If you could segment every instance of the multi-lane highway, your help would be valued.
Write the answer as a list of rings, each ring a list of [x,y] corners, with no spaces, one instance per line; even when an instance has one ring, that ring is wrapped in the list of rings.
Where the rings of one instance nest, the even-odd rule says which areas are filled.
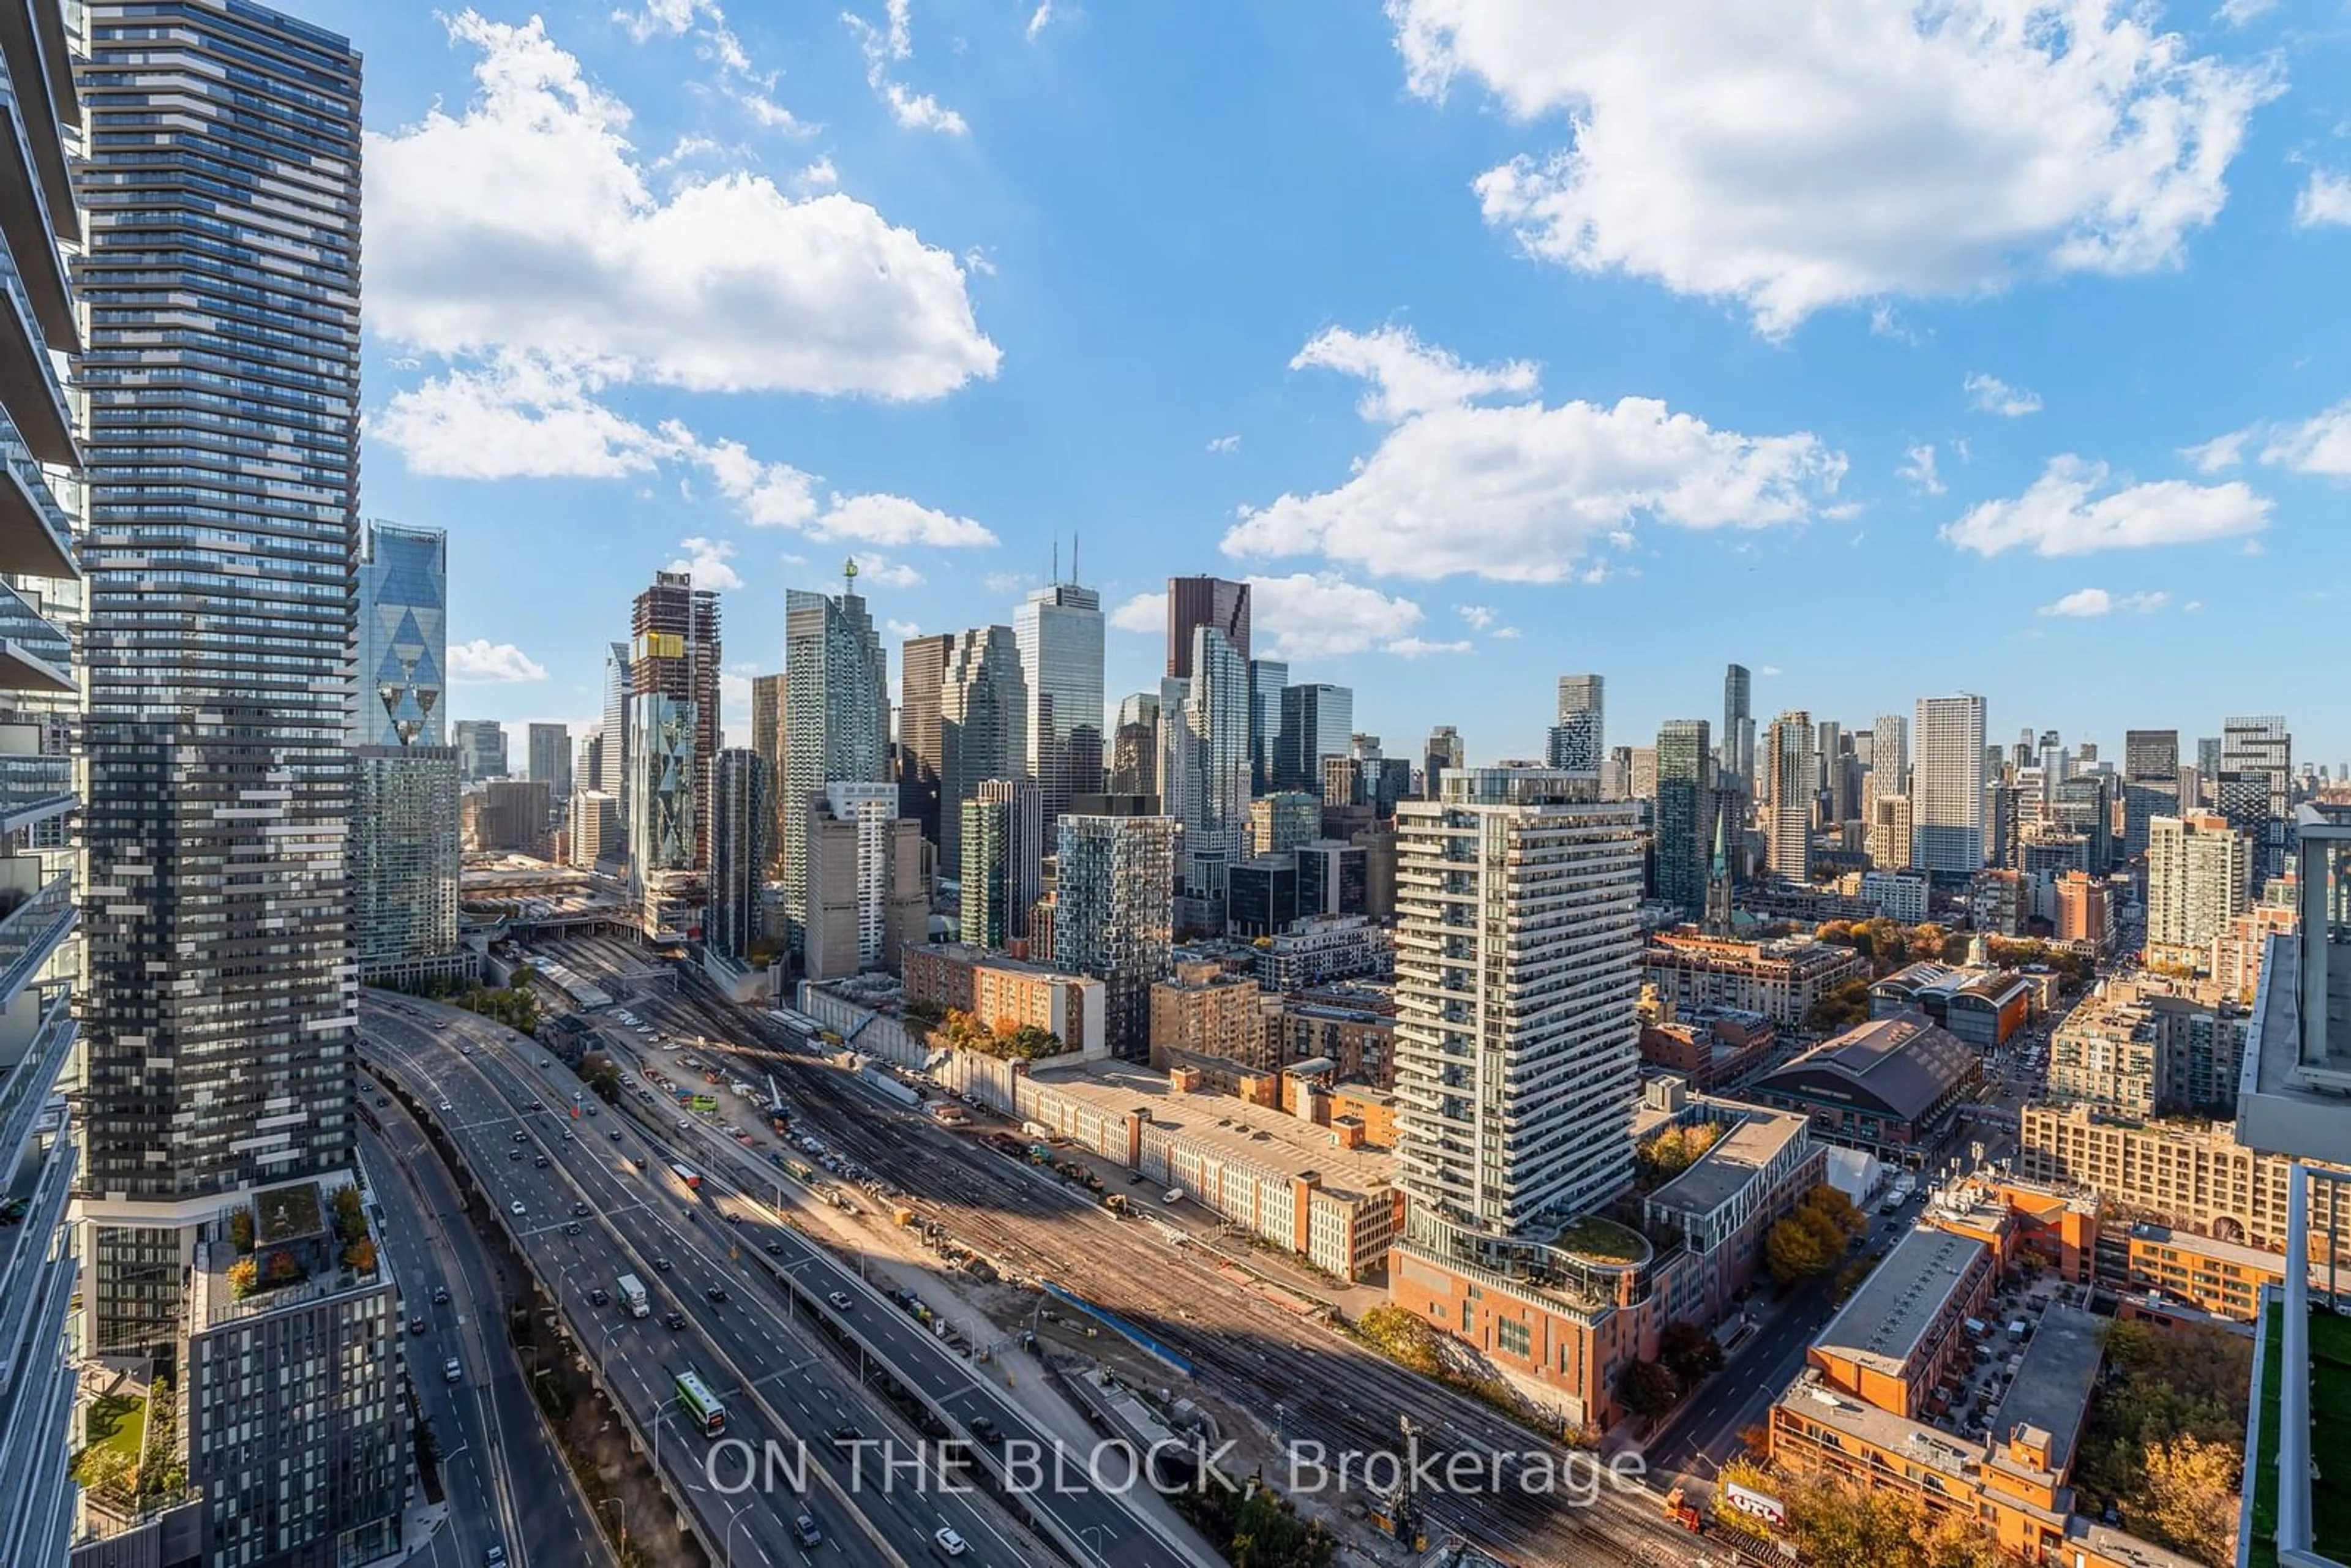
[[[1414,1419],[1424,1452],[1466,1450],[1562,1462],[1564,1456],[1481,1405],[1408,1373],[1240,1287],[1191,1249],[1171,1249],[1150,1226],[1121,1221],[1051,1180],[920,1115],[895,1110],[796,1047],[798,1039],[762,1014],[727,1003],[686,978],[676,993],[632,996],[625,1006],[665,1031],[728,1041],[732,1064],[773,1073],[812,1125],[841,1151],[900,1185],[924,1217],[942,1220],[954,1237],[1035,1277],[1050,1278],[1120,1312],[1195,1362],[1201,1385],[1255,1413],[1285,1440],[1320,1442],[1328,1452],[1393,1452],[1399,1448],[1398,1415]],[[1430,1495],[1423,1503],[1438,1534],[1453,1531],[1520,1561],[1568,1563],[1691,1563],[1697,1554],[1689,1537],[1667,1523],[1649,1494],[1604,1492],[1591,1506],[1565,1507],[1558,1495],[1529,1495],[1506,1460],[1506,1484],[1461,1496]],[[611,978],[619,969],[601,943],[560,943],[549,948],[587,974]]]
[[[518,1563],[601,1563],[611,1561],[530,1399],[523,1371],[496,1317],[502,1282],[463,1215],[458,1197],[419,1128],[397,1102],[370,1088],[370,1110],[381,1133],[363,1123],[359,1143],[360,1163],[387,1221],[381,1228],[409,1319],[424,1330],[408,1336],[408,1360],[422,1411],[439,1442],[449,1513],[447,1526],[435,1533],[421,1556],[434,1568],[474,1568],[496,1544]],[[461,1367],[460,1381],[449,1383],[443,1369],[454,1358]]]
[[[562,1305],[587,1355],[639,1420],[659,1431],[663,1462],[706,1520],[713,1542],[730,1537],[746,1562],[811,1562],[848,1542],[849,1561],[903,1561],[942,1553],[970,1564],[1034,1562],[1044,1550],[985,1499],[945,1491],[936,1447],[917,1465],[919,1437],[876,1398],[862,1396],[823,1334],[898,1369],[905,1385],[937,1405],[952,1431],[986,1414],[1003,1443],[955,1445],[961,1462],[989,1467],[1020,1440],[1050,1441],[950,1352],[831,1257],[757,1206],[722,1193],[715,1181],[691,1193],[671,1175],[665,1132],[595,1105],[570,1073],[517,1037],[472,1016],[406,999],[368,997],[361,1021],[374,1061],[437,1114]],[[807,1444],[810,1497],[726,1497],[699,1467],[704,1446],[683,1431],[672,1391],[675,1373],[691,1364],[726,1403],[729,1437]],[[1021,1500],[1080,1561],[1177,1568],[1197,1558],[1156,1537],[1114,1499],[1085,1486]],[[626,1270],[646,1282],[654,1299],[651,1316],[637,1321],[591,1301]],[[825,1537],[812,1551],[801,1542],[796,1518],[805,1507]],[[695,1453],[696,1470],[679,1476],[678,1450]],[[778,1281],[785,1273],[805,1283],[798,1298]],[[937,1538],[945,1528],[965,1550],[952,1553]]]

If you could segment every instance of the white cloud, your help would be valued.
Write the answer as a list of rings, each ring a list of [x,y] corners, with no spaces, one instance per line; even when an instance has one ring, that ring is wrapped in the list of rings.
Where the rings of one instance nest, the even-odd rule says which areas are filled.
[[[448,668],[451,680],[457,684],[492,684],[534,682],[548,678],[545,668],[512,643],[494,643],[485,637],[451,644],[448,649]]]
[[[761,126],[795,134],[809,134],[818,128],[803,122],[771,97],[780,72],[757,70],[716,0],[647,0],[636,13],[620,9],[611,15],[640,46],[660,35],[674,37],[694,32],[698,55],[719,67],[719,89],[738,102]]]
[[[903,562],[897,562],[879,554],[861,553],[852,557],[858,567],[858,580],[861,584],[897,588],[910,588],[921,584],[925,580],[920,571]]]
[[[2191,613],[2201,612],[2204,608],[2203,601],[2191,600],[2181,606],[2183,612]]]
[[[1296,661],[1344,656],[1365,652],[1419,625],[1426,613],[1416,602],[1350,581],[1334,572],[1301,572],[1280,577],[1249,577],[1252,624],[1268,642],[1267,653],[1275,657]]]
[[[913,622],[893,619],[885,621],[884,627],[893,636],[904,641],[923,635],[920,626]]]
[[[1929,495],[1941,495],[1947,487],[1938,476],[1936,448],[1931,444],[1917,444],[1906,448],[1904,463],[1896,467],[1896,475],[1917,489]]]
[[[1963,382],[1963,390],[1969,394],[1971,405],[1976,410],[2011,418],[2028,415],[2040,411],[2043,406],[2042,398],[2035,392],[2013,386],[1992,375],[1979,372],[1968,375]]]
[[[1474,604],[1458,604],[1453,607],[1456,612],[1474,630],[1484,631],[1489,627],[1496,619],[1497,613],[1491,607]]]
[[[1754,672],[1756,675],[1763,677],[1772,677],[1780,675],[1782,672],[1780,667],[1768,664],[1758,666]]]
[[[896,547],[917,544],[945,548],[987,546],[998,542],[995,535],[976,521],[934,509],[893,494],[869,494],[851,496],[833,495],[831,507],[807,527],[810,537],[820,539],[849,539]]]
[[[983,579],[983,587],[991,594],[1001,596],[1022,592],[1028,585],[1026,580],[1017,573],[1006,572],[991,572]]]
[[[1436,642],[1415,636],[1396,639],[1385,644],[1384,652],[1405,657],[1415,657],[1460,653],[1469,652],[1473,644],[1467,641]]]
[[[2219,473],[2238,465],[2241,462],[2244,446],[2256,432],[2249,429],[2225,434],[2206,442],[2180,449],[2179,455],[2199,472],[2208,475]]]
[[[1490,635],[1493,640],[1518,640],[1521,634],[1518,628],[1510,625],[1494,629]]]
[[[829,156],[822,156],[804,166],[793,176],[795,183],[804,192],[828,190],[837,187],[840,182],[838,172]]]
[[[1531,255],[1587,271],[1625,271],[1684,293],[1741,302],[1766,333],[1785,333],[1815,309],[1901,296],[1967,296],[2027,275],[2138,272],[2175,263],[2189,235],[2210,223],[2227,198],[2224,179],[2253,109],[2276,90],[2272,68],[2196,56],[2179,36],[2154,31],[2151,8],[2082,0],[2052,9],[2011,0],[1958,0],[1922,8],[1864,0],[1753,0],[1740,6],[1559,5],[1553,0],[1389,0],[1411,90],[1438,99],[1458,78],[1481,81],[1513,119],[1558,126],[1566,145],[1512,159],[1474,182],[1487,221],[1509,228]]]
[[[1942,530],[1943,537],[1958,547],[1990,557],[2021,546],[2044,557],[2078,555],[2102,550],[2201,541],[2250,535],[2265,528],[2273,504],[2239,481],[2207,486],[2177,480],[2127,485],[2093,499],[2093,493],[2106,488],[2110,474],[2107,465],[2064,454],[2051,460],[2043,475],[2021,497],[1984,502]]]
[[[1113,608],[1107,616],[1107,623],[1112,629],[1136,633],[1164,634],[1167,624],[1167,597],[1164,591],[1137,593]]]
[[[2283,465],[2294,471],[2338,478],[2351,477],[2351,400],[2347,400],[2300,423],[2272,428],[2259,457],[2265,464]]]
[[[886,27],[880,27],[852,13],[843,12],[841,19],[857,39],[866,58],[868,84],[885,104],[901,128],[935,131],[960,137],[968,128],[956,111],[943,107],[930,94],[915,94],[891,77],[891,68],[912,57],[910,0],[887,0]]]
[[[1499,580],[1562,581],[1591,549],[1628,542],[1627,529],[1641,517],[1684,528],[1754,527],[1804,521],[1842,478],[1846,461],[1808,433],[1759,438],[1717,429],[1654,400],[1626,396],[1612,406],[1576,402],[1547,408],[1539,400],[1489,407],[1467,400],[1497,392],[1532,393],[1534,369],[1521,362],[1473,368],[1392,328],[1365,336],[1331,331],[1310,343],[1295,362],[1344,368],[1373,382],[1358,412],[1392,426],[1338,488],[1307,496],[1284,495],[1263,507],[1245,507],[1222,545],[1233,556],[1321,555],[1381,574],[1429,579],[1467,572]]]
[[[2214,15],[2231,26],[2242,26],[2273,8],[2277,0],[2224,0]]]
[[[691,572],[696,587],[726,592],[745,587],[744,580],[729,562],[737,549],[731,542],[691,536],[680,542],[682,556],[671,561],[664,570],[673,572]]]
[[[2314,168],[2303,190],[2297,195],[2293,221],[2296,229],[2324,225],[2351,225],[2351,176]]]
[[[1237,450],[1240,443],[1240,435],[1234,434],[1212,438],[1206,444],[1206,450],[1211,453],[1225,454]]]
[[[1032,44],[1054,17],[1054,10],[1052,0],[1041,0],[1033,11],[1026,26],[1025,37]]]
[[[998,270],[984,247],[975,246],[967,249],[963,256],[963,264],[968,271],[976,275],[992,277],[997,276]]]
[[[666,197],[656,197],[628,140],[629,107],[595,86],[537,20],[507,26],[465,10],[448,22],[451,38],[477,51],[475,95],[457,116],[436,108],[411,127],[366,138],[367,267],[371,325],[390,342],[452,358],[516,352],[576,366],[593,364],[607,382],[647,382],[701,391],[789,391],[906,400],[936,397],[996,371],[1000,352],[977,328],[956,257],[885,222],[873,208],[838,193],[794,202],[765,176],[744,170],[686,181]]]
[[[399,451],[412,471],[427,476],[480,480],[538,477],[612,478],[647,471],[672,450],[664,438],[599,403],[592,395],[604,381],[593,369],[555,362],[533,352],[502,351],[480,368],[454,368],[393,395],[382,412],[370,421],[370,432]]]
[[[2036,613],[2044,616],[2080,618],[2102,617],[2115,612],[2149,613],[2168,602],[2168,595],[2161,591],[2142,591],[2116,597],[2104,589],[2085,588],[2065,595],[2053,603],[2041,607]]]

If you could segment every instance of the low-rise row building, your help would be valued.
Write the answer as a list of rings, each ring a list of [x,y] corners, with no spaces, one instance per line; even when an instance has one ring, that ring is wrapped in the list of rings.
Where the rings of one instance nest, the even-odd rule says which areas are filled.
[[[1644,977],[1662,998],[1686,1013],[1707,1008],[1732,1008],[1763,1014],[1783,1028],[1803,1028],[1821,998],[1847,981],[1869,977],[1869,965],[1855,950],[1803,938],[1750,941],[1704,935],[1687,928],[1652,935],[1644,952]]]
[[[1779,1035],[1771,1019],[1760,1013],[1731,1008],[1702,1008],[1682,1011],[1651,991],[1643,998],[1640,1050],[1645,1063],[1682,1076],[1695,1091],[1712,1091],[1764,1063],[1769,1058]]]
[[[1872,1017],[1886,1018],[1906,1011],[1917,1011],[1979,1051],[2003,1045],[2034,1014],[2035,988],[2024,976],[2011,972],[1954,967],[1929,961],[1915,962],[1871,984]]]
[[[1092,1058],[1105,1053],[1106,1009],[1103,981],[1093,977],[1066,974],[991,950],[962,944],[915,945],[905,947],[901,956],[904,1001],[966,1012],[989,1030],[1031,1027],[1047,1030],[1078,1053]]]

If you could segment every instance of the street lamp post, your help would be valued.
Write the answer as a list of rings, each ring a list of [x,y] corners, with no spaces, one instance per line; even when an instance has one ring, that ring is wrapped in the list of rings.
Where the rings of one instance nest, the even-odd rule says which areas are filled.
[[[625,1563],[628,1552],[628,1531],[626,1499],[615,1497],[603,1500],[599,1505],[600,1510],[603,1507],[617,1507],[620,1511],[620,1530],[618,1548],[621,1559]]]
[[[733,1529],[749,1511],[753,1505],[749,1500],[730,1516],[724,1538],[726,1568],[732,1568],[731,1544]]]

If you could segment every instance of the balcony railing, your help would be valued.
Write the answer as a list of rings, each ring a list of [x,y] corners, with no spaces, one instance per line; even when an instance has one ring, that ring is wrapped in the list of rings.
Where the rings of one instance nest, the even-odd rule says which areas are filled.
[[[78,917],[70,873],[63,873],[29,895],[0,891],[0,1006],[14,998],[63,941]]]
[[[34,455],[44,461],[78,468],[81,459],[72,434],[62,386],[58,382],[30,297],[12,267],[0,265],[0,290],[7,296],[11,326],[0,326],[0,395]]]
[[[71,642],[65,631],[41,614],[17,591],[0,584],[0,689],[70,692],[77,688],[71,671]]]
[[[46,1009],[16,1065],[0,1072],[0,1169],[10,1168],[42,1104],[47,1101],[77,1031],[68,994],[62,987]]]
[[[14,424],[0,411],[0,459],[5,459],[5,472],[0,472],[0,571],[62,579],[78,578],[80,572],[73,553],[68,519],[54,496],[37,461],[16,432]]]
[[[72,810],[79,801],[74,787],[72,758],[64,755],[0,753],[0,833],[12,832]]]

